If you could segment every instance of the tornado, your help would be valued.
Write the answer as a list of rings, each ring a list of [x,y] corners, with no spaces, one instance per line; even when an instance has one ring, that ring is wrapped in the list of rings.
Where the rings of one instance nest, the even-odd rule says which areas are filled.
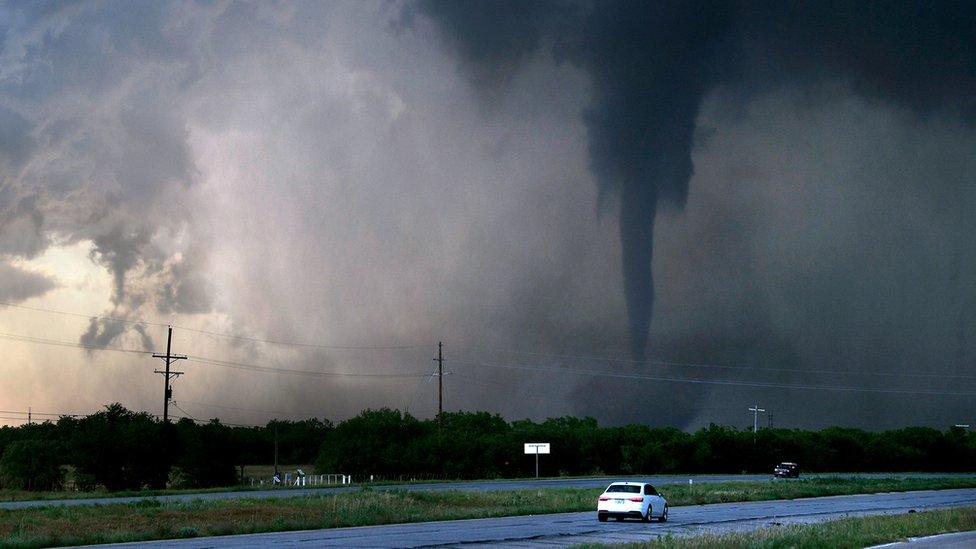
[[[629,324],[629,336],[631,344],[631,355],[636,362],[646,361],[646,347],[653,309],[654,289],[652,268],[653,232],[656,204],[657,199],[652,186],[629,185],[623,190],[620,217],[620,231],[624,280],[624,288]]]

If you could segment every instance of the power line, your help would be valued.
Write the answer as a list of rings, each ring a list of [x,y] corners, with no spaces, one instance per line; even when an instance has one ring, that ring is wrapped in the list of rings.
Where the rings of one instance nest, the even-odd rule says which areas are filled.
[[[49,339],[17,334],[0,333],[0,338],[16,341],[74,348],[95,351],[107,351],[140,354],[152,354],[152,351],[123,348],[99,346],[67,341]]]
[[[644,365],[655,365],[681,367],[811,374],[850,375],[888,377],[964,379],[976,379],[976,375],[921,373],[875,372],[792,368],[780,368],[672,361],[652,360],[636,360],[590,355],[579,355],[496,349],[487,349],[487,352],[579,360],[586,360]],[[14,304],[7,302],[0,302],[0,306],[49,313],[132,324],[161,327],[168,326],[178,330],[238,340],[277,345],[338,350],[387,350],[428,348],[431,344],[385,345],[332,345],[261,338],[186,327],[159,322],[79,313],[60,310]],[[105,350],[138,353],[147,353],[147,351],[101,347],[66,342],[50,343],[53,344],[78,347],[93,350]],[[0,334],[0,337],[26,338],[30,336],[18,336],[14,334]]]
[[[188,357],[188,361],[252,371],[325,377],[366,377],[405,378],[426,377],[427,373],[410,373],[398,374],[330,372],[303,370],[298,370],[257,365],[204,357]],[[41,344],[74,348],[95,351],[107,351],[151,355],[153,351],[146,351],[123,348],[103,347],[59,340],[55,340],[15,334],[0,333],[0,338],[29,343]]]
[[[960,391],[944,391],[867,388],[723,380],[716,380],[646,375],[642,374],[598,372],[584,369],[554,368],[509,364],[505,365],[480,362],[466,362],[472,364],[490,367],[536,371],[548,371],[586,375],[671,382],[767,388],[802,389],[876,393],[972,396],[976,393]],[[812,370],[792,368],[772,368],[645,360],[641,361],[606,357],[507,350],[488,350],[493,352],[557,358],[638,364],[797,373],[806,374],[859,375],[883,377],[904,377],[938,379],[964,378],[975,379],[973,375],[949,375],[926,373],[868,372],[857,372],[834,370]],[[338,350],[376,350],[425,348],[430,345],[380,345],[370,346],[330,345],[260,338],[178,326],[174,324],[173,328],[212,336],[277,345]],[[189,359],[201,363],[261,372],[328,377],[383,377],[388,378],[423,377],[427,374],[361,374],[284,369],[201,357]],[[0,333],[0,338],[24,342],[77,348],[94,351],[108,351],[143,354],[152,352],[133,349],[105,347],[13,334]],[[0,302],[0,306],[32,311],[148,326],[168,326],[164,323],[99,315],[94,315]]]
[[[218,337],[276,345],[337,350],[383,350],[428,348],[432,344],[386,345],[330,345],[306,342],[291,341],[261,338],[186,327],[168,323],[88,314],[14,304],[7,302],[0,302],[0,307],[7,307],[38,312],[85,318],[139,325],[162,327],[171,327],[175,329]]]
[[[409,413],[410,410],[420,394],[422,390],[434,377],[434,373],[432,373],[428,376],[425,375],[426,379],[421,378],[416,387],[411,397],[405,406],[405,413]]]
[[[360,373],[338,372],[327,372],[312,370],[300,370],[272,367],[222,360],[191,356],[187,360],[191,362],[220,366],[250,371],[319,377],[346,377],[369,378],[411,378],[426,377],[428,373]]]
[[[199,420],[198,420],[189,413],[180,407],[176,401],[171,400],[170,403],[176,408],[180,411],[182,412],[192,420],[195,421],[201,421]]]
[[[784,368],[745,366],[723,365],[707,363],[649,360],[636,360],[594,356],[560,354],[507,350],[496,350],[488,349],[488,353],[517,354],[531,356],[580,360],[585,360],[643,365],[708,368],[717,369],[749,370],[769,372],[781,372],[811,374],[849,375],[896,377],[939,378],[949,379],[953,378],[976,379],[976,375],[970,375],[919,373],[880,372],[872,371],[855,371],[791,368]]]
[[[542,357],[622,363],[641,365],[650,365],[790,373],[888,377],[956,379],[976,379],[976,375],[921,373],[876,372],[833,370],[723,365],[717,364],[653,360],[636,360],[589,355],[580,355],[494,349],[487,349],[488,352]],[[171,325],[175,329],[217,337],[275,345],[336,350],[387,350],[428,348],[432,344],[384,345],[331,345],[261,338],[186,327],[177,325]],[[171,324],[152,321],[80,313],[4,302],[0,302],[0,306],[39,312],[139,325],[163,327]],[[13,334],[0,334],[0,337],[14,340],[41,343],[94,350],[149,354],[150,351],[104,347],[68,342],[48,340]]]
[[[226,422],[218,418],[212,418],[217,420],[220,424],[220,425],[232,427],[255,428],[262,428],[267,427],[262,425],[245,424]],[[187,416],[181,416],[173,415],[172,417],[177,420],[181,419],[185,419],[197,424],[204,425],[210,424],[210,420],[200,420]],[[154,415],[157,419],[161,419],[162,416]]]
[[[163,327],[168,325],[163,323],[140,320],[126,319],[124,318],[87,314],[51,309],[21,305],[7,302],[0,302],[0,307],[7,307],[54,314],[84,318],[89,320],[93,319],[123,323]]]
[[[629,379],[638,379],[668,382],[770,388],[828,390],[851,392],[961,396],[974,396],[976,393],[956,391],[928,391],[893,389],[881,389],[790,384],[726,380],[713,380],[644,375],[646,374],[602,372],[584,369],[560,368],[526,365],[500,364],[454,360],[455,363],[507,369],[547,372],[557,372]],[[327,372],[279,368],[201,357],[189,357],[188,361],[251,371],[320,377],[395,378],[419,378],[428,377],[427,373],[404,373],[400,374],[370,373]],[[100,351],[109,351],[142,354],[150,354],[152,352],[121,348],[101,347],[15,334],[0,333],[0,337],[25,342],[69,347]]]
[[[430,344],[386,345],[331,345],[291,341],[267,339],[223,333],[206,330],[190,328],[173,325],[175,329],[218,337],[254,342],[277,345],[336,350],[386,350],[427,348],[431,346]]]
[[[80,418],[85,418],[101,412],[101,410],[87,414],[80,414],[33,412],[33,415]],[[222,425],[237,427],[265,427],[260,425],[232,423],[221,421]],[[20,417],[0,416],[0,420],[18,421],[25,424],[27,423],[27,417]],[[176,416],[174,414],[173,418],[180,419],[187,419],[202,424],[206,424],[210,421],[200,420],[192,417]],[[28,412],[0,410],[0,414],[19,414],[23,416]],[[140,412],[131,410],[136,413],[145,413],[157,419],[162,419],[162,415],[145,412]],[[175,406],[188,416],[191,415],[174,403]],[[50,419],[45,419],[45,421],[50,421]]]
[[[288,413],[277,411],[255,409],[236,407],[206,403],[182,400],[182,404],[190,404],[198,406],[235,411],[239,411],[259,413],[274,415],[297,417],[301,417],[309,419],[315,419],[315,416],[309,416],[308,414],[292,413]]]
[[[34,411],[33,410],[32,414],[41,416],[64,417],[85,417],[84,415],[78,414],[52,413],[46,413]],[[8,410],[0,410],[0,413],[7,414],[13,414],[28,415],[28,412]]]
[[[470,381],[479,384],[489,386],[508,388],[512,385],[496,381],[489,380],[477,377],[466,374],[454,372],[458,378]]]
[[[976,392],[870,388],[835,386],[756,382],[746,381],[724,380],[714,380],[694,378],[681,378],[630,373],[602,372],[591,370],[571,368],[559,368],[529,365],[497,364],[482,362],[454,361],[454,363],[486,367],[547,373],[558,373],[626,379],[682,383],[784,389],[837,391],[842,392],[854,392],[921,395],[942,396],[976,396]]]

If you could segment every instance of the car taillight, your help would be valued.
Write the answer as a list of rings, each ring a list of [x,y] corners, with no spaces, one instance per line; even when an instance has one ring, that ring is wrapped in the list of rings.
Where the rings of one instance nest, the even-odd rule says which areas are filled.
[[[643,502],[645,498],[641,497],[633,497],[628,499],[630,500],[628,501],[635,502]]]
[[[607,501],[611,499],[611,498],[604,496],[600,496],[599,499],[599,501]]]

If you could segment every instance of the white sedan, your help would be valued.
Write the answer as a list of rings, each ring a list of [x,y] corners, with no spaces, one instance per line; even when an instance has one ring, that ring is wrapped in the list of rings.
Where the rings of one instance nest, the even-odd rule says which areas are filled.
[[[656,519],[664,523],[668,518],[668,505],[666,499],[658,493],[651,484],[643,482],[616,482],[609,485],[603,494],[599,495],[597,517],[600,522],[604,522],[613,516],[617,521],[627,518],[638,518],[645,522]]]

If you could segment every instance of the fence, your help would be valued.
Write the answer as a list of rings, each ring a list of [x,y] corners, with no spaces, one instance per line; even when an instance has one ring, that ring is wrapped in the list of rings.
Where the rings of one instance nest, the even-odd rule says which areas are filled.
[[[344,485],[352,483],[352,475],[346,474],[329,474],[299,475],[292,473],[284,473],[283,477],[266,479],[250,479],[252,486],[262,486],[266,485],[290,487],[322,486],[329,485]]]

